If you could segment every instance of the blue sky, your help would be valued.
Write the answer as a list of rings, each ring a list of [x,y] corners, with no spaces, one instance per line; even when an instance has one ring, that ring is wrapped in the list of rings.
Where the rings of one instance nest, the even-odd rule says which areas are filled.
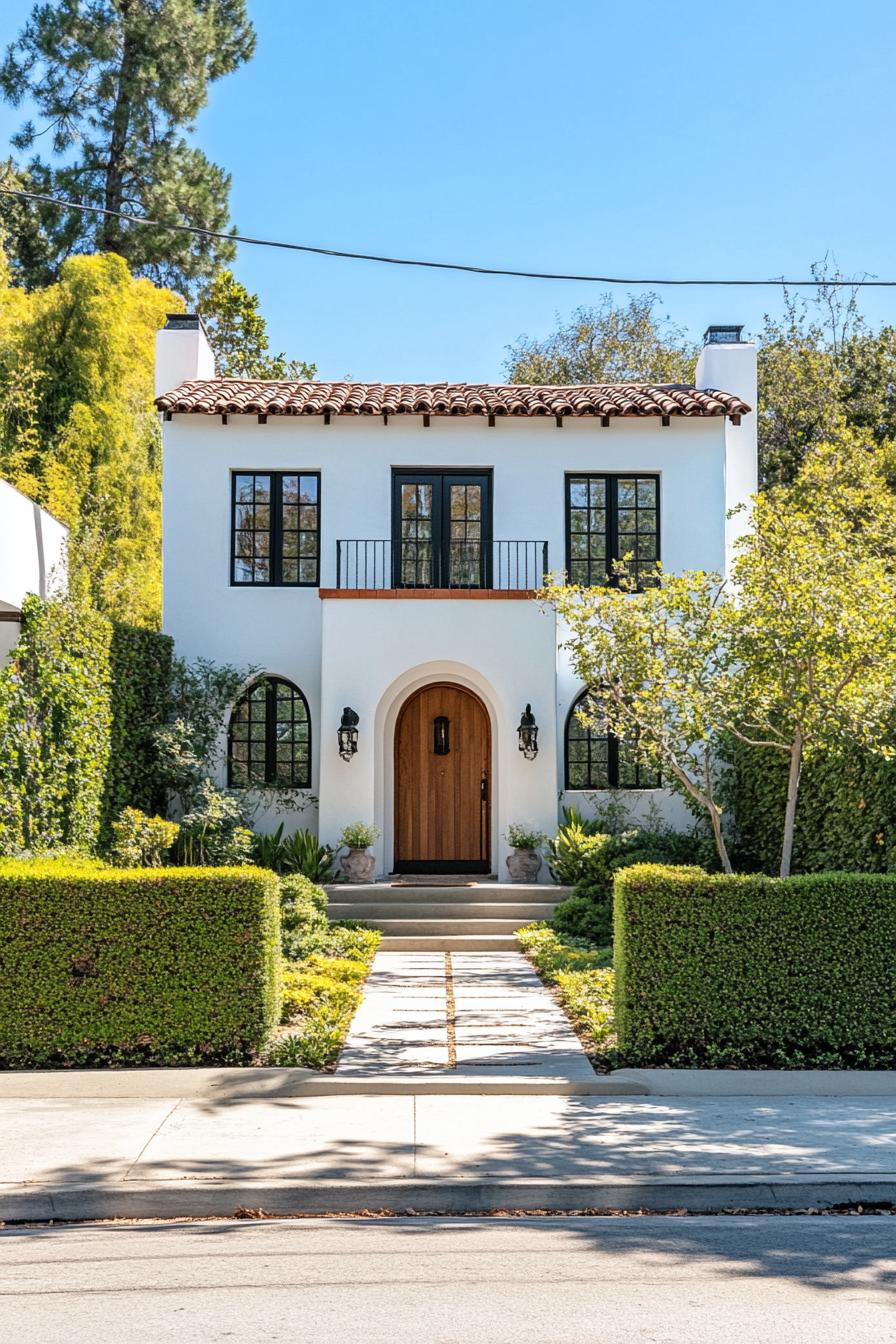
[[[830,249],[845,273],[896,274],[893,79],[896,7],[885,0],[751,0],[751,4],[608,4],[601,0],[443,0],[346,1],[328,7],[297,0],[248,0],[259,43],[253,63],[215,85],[198,127],[198,144],[233,175],[232,216],[241,231],[334,247],[513,267],[627,274],[803,274]],[[260,294],[274,347],[318,363],[320,378],[499,380],[507,344],[520,334],[545,335],[560,314],[597,298],[596,286],[437,274],[245,248],[234,267],[241,281]],[[698,335],[709,322],[739,321],[752,328],[781,303],[776,290],[661,290],[664,311]],[[862,304],[874,321],[896,321],[896,291],[871,291]],[[14,37],[31,7],[30,0],[3,0],[0,40]],[[5,142],[22,114],[0,106],[0,141]]]

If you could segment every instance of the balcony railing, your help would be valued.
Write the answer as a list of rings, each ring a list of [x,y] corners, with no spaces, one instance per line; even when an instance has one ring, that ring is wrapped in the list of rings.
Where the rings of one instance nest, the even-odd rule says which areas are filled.
[[[337,588],[356,590],[412,589],[531,590],[540,587],[548,573],[548,545],[546,541],[514,540],[451,542],[439,548],[428,540],[415,539],[380,539],[338,540],[337,545]]]

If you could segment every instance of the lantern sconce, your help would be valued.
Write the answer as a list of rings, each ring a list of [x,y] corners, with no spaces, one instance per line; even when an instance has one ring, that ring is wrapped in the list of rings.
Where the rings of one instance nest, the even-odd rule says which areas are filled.
[[[339,756],[346,762],[350,761],[358,749],[358,732],[359,714],[349,707],[343,709],[338,735]]]
[[[518,730],[519,740],[519,750],[523,752],[525,760],[534,760],[538,752],[538,729],[535,718],[531,709],[531,704],[527,704],[521,718]]]
[[[434,718],[433,722],[434,754],[443,756],[449,754],[450,750],[449,731],[449,718],[441,715]]]

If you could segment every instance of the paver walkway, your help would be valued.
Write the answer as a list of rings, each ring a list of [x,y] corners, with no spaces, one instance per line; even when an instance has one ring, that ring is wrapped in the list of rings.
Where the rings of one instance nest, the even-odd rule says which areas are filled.
[[[364,999],[355,1017],[337,1069],[337,1076],[370,1077],[387,1073],[444,1073],[482,1077],[521,1076],[571,1081],[594,1078],[594,1072],[570,1024],[525,958],[520,953],[380,953],[376,956],[365,989]]]

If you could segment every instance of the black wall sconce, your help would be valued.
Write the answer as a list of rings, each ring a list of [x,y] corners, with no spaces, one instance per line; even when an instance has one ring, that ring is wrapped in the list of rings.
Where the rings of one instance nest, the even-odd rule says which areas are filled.
[[[445,716],[436,716],[433,721],[434,743],[433,750],[436,755],[448,755],[450,750],[449,735],[449,719]]]
[[[521,717],[518,733],[519,739],[519,750],[523,752],[525,760],[533,760],[538,754],[538,729],[535,718],[531,709],[531,704],[527,704],[524,712]]]
[[[539,727],[535,721],[531,704],[527,704],[523,716],[520,720],[520,727],[516,729],[520,736],[520,751],[528,761],[535,761],[536,756],[539,752]]]
[[[346,762],[350,761],[353,755],[357,753],[358,747],[358,731],[359,715],[349,707],[344,707],[337,736],[340,756]]]

